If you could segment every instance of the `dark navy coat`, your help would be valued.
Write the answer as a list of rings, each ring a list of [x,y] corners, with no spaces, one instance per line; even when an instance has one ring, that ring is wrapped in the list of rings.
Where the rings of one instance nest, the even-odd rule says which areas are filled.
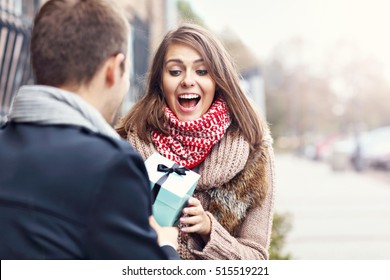
[[[24,124],[10,122],[0,130],[0,259],[156,259],[177,258],[176,252],[169,246],[162,248],[158,247],[156,232],[149,227],[148,218],[152,213],[149,182],[142,158],[124,141],[113,139],[77,126]]]

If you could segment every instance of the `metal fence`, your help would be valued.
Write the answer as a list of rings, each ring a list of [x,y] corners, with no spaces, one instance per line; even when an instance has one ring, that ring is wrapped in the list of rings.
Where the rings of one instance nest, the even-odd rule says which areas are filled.
[[[16,16],[14,11],[7,9],[10,7],[0,5],[0,124],[6,121],[9,110],[14,94],[21,85],[28,84],[33,82],[32,72],[29,60],[29,45],[31,30],[31,20],[22,16],[24,15]]]

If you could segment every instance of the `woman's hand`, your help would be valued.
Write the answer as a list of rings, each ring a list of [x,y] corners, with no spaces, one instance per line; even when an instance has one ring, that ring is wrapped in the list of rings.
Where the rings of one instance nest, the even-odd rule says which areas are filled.
[[[182,227],[181,230],[186,233],[197,233],[201,235],[203,239],[207,242],[210,236],[211,230],[211,223],[210,219],[204,210],[199,200],[195,198],[191,197],[188,202],[188,205],[182,210],[185,216],[180,218],[180,222],[186,227]]]
[[[151,226],[156,232],[158,236],[158,243],[160,246],[167,245],[172,245],[176,250],[178,247],[178,240],[177,242],[178,234],[178,228],[176,227],[161,227],[156,221],[153,216],[149,216],[149,222]]]

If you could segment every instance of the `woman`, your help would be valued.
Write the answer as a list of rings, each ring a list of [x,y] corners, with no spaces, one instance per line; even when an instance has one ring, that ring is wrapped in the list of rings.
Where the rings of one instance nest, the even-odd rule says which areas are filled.
[[[262,123],[240,86],[239,77],[231,59],[221,43],[208,31],[196,25],[186,24],[167,34],[156,51],[147,82],[146,93],[123,119],[117,131],[137,149],[146,160],[155,151],[181,165],[198,172],[201,176],[194,193],[180,219],[179,252],[183,259],[267,259],[272,225],[273,195],[273,158],[272,141],[266,123]]]

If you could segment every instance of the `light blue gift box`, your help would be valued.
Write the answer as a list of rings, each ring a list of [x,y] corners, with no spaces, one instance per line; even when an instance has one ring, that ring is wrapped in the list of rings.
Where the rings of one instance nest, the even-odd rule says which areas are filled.
[[[184,168],[178,165],[172,161],[164,157],[158,153],[154,153],[144,162],[149,176],[152,193],[159,189],[158,193],[153,205],[153,215],[160,226],[172,226],[176,224],[183,208],[193,193],[200,176],[200,175],[188,169],[185,171],[185,175],[180,175],[173,171],[172,167],[181,167],[182,173]],[[158,165],[164,165],[166,170],[165,172],[158,171]],[[161,185],[156,183],[163,181]]]

